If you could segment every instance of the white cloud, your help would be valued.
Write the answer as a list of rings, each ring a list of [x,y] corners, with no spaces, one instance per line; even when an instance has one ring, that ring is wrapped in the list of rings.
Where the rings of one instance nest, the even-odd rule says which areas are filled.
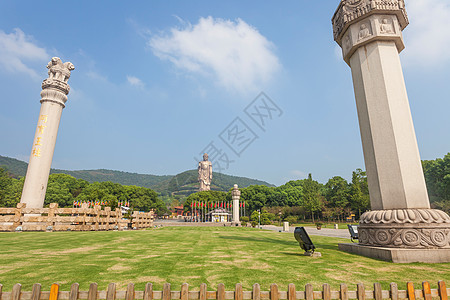
[[[8,34],[1,30],[0,31],[0,66],[5,70],[10,72],[25,73],[35,79],[39,79],[38,73],[27,64],[35,62],[41,62],[45,64],[50,60],[50,56],[45,49],[38,46],[34,43],[31,36],[27,36],[23,31],[16,27],[12,33]]]
[[[407,0],[406,5],[410,24],[404,32],[406,45],[403,55],[407,65],[416,65],[433,67],[450,61],[450,2],[447,0]]]
[[[267,84],[273,77],[276,72],[280,67],[280,63],[273,51],[274,45],[263,36],[256,29],[240,19],[233,21],[209,17],[200,19],[198,23],[194,25],[187,23],[182,24],[182,28],[171,28],[170,33],[152,37],[148,43],[154,54],[161,59],[170,61],[179,69],[193,73],[200,74],[208,78],[212,78],[220,85],[230,90],[242,93],[248,92],[252,93],[263,88],[262,85]]]
[[[144,85],[144,83],[138,78],[134,76],[127,75],[127,80],[130,85],[138,87],[143,87]]]
[[[139,25],[137,21],[131,18],[127,19],[128,24],[132,27],[139,36],[145,39],[148,39],[151,35],[151,31],[147,28],[140,25]]]
[[[86,72],[86,76],[90,78],[91,79],[100,81],[104,82],[108,82],[108,81],[107,77],[95,71],[94,71],[91,70]]]
[[[306,178],[307,176],[308,175],[304,172],[299,170],[292,170],[290,173],[298,178]]]

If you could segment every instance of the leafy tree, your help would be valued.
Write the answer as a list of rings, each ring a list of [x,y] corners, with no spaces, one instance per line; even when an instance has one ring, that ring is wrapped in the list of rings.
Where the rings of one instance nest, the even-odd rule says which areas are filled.
[[[132,191],[129,195],[130,206],[136,210],[144,211],[148,211],[154,209],[158,215],[164,214],[167,210],[166,206],[162,200],[157,197],[157,193],[151,189],[133,186],[127,186],[128,189]]]
[[[448,208],[450,205],[450,153],[447,153],[442,159],[438,158],[435,160],[427,161],[423,161],[422,164],[423,169],[431,204],[435,207],[439,207],[450,214],[450,210]]]
[[[0,205],[4,207],[16,207],[17,205],[20,201],[22,193],[22,191],[24,183],[24,177],[23,177],[19,179],[14,179],[12,178],[8,185],[6,187],[3,193]]]
[[[73,197],[69,190],[65,185],[58,182],[49,182],[47,186],[46,194],[45,198],[44,205],[47,205],[51,203],[57,203],[61,207],[65,207],[72,206],[73,202]]]
[[[448,213],[450,213],[450,201],[449,201],[441,200],[443,201],[438,201],[434,202],[431,204],[432,208],[439,209]]]
[[[311,213],[312,219],[315,223],[314,216],[315,212],[320,210],[322,206],[322,198],[320,192],[321,186],[318,182],[313,180],[311,174],[309,174],[307,179],[303,180],[302,186],[303,188],[303,197],[304,205],[305,209]]]
[[[289,182],[275,189],[275,200],[276,201],[272,200],[271,206],[299,206],[303,204],[303,190],[301,185],[294,185],[292,181]]]
[[[276,188],[272,187],[268,187],[263,185],[253,185],[248,187],[240,189],[241,193],[241,201],[245,201],[246,205],[246,211],[250,212],[270,206],[277,206],[278,204],[277,197]]]
[[[360,169],[356,169],[352,174],[352,182],[350,185],[349,198],[350,202],[350,206],[356,213],[357,211],[358,219],[362,213],[370,208],[370,202],[368,186],[366,173]]]
[[[69,207],[73,205],[74,200],[89,183],[86,181],[81,179],[77,179],[72,176],[65,174],[51,174],[49,177],[46,193],[44,204],[47,205],[51,203],[57,203],[61,207]]]
[[[328,222],[329,220],[335,216],[335,212],[334,209],[329,207],[325,204],[322,210],[322,215],[325,220],[326,218]]]
[[[273,221],[276,217],[275,214],[271,213],[270,213],[265,209],[260,212],[257,210],[253,211],[250,217],[250,219],[252,222],[256,222],[257,225],[258,221],[259,220],[261,225],[268,225],[272,224],[272,219]]]
[[[253,221],[259,222],[258,221],[260,218],[260,211],[256,210],[252,212],[250,216],[250,220]]]
[[[328,202],[329,207],[336,208],[346,208],[349,203],[349,187],[347,181],[343,178],[339,176],[334,176],[326,183],[325,188],[325,196]],[[341,213],[337,216],[341,217]]]
[[[11,178],[6,170],[2,168],[0,168],[0,206],[2,206],[2,203],[5,198],[5,194],[7,189],[11,183],[13,179]]]
[[[297,217],[293,216],[289,216],[285,218],[284,221],[289,222],[289,224],[293,224],[297,223],[298,219]]]
[[[172,210],[176,207],[177,207],[181,205],[181,201],[180,203],[179,197],[175,197],[171,200],[170,205],[170,206]]]
[[[245,216],[241,216],[243,217],[240,217],[240,221],[245,222],[249,222],[249,217]]]

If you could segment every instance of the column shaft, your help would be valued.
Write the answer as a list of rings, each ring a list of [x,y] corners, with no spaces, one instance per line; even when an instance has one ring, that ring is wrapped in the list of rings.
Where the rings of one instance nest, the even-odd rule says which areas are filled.
[[[405,48],[401,31],[409,24],[406,12],[404,0],[385,0],[381,1],[361,0],[341,0],[332,20],[335,40],[342,48],[344,60],[351,68],[366,168],[372,210],[362,214],[359,221],[358,236],[359,245],[340,244],[339,249],[379,259],[397,262],[450,262],[450,217],[442,211],[430,208],[428,197],[399,56],[399,52]]]
[[[239,198],[237,199],[233,199],[233,222],[237,222],[241,221],[239,219]]]
[[[43,207],[47,186],[56,140],[58,130],[63,107],[61,104],[53,102],[44,101],[41,106],[38,122],[34,139],[22,195],[21,202],[26,204],[28,208],[38,208]]]
[[[27,172],[22,193],[21,203],[25,203],[27,208],[43,208],[48,180],[58,132],[62,110],[65,106],[70,88],[67,82],[70,77],[70,71],[74,70],[73,64],[69,62],[63,63],[58,57],[53,57],[51,61],[47,64],[49,78],[45,79],[42,84],[41,99],[41,107],[31,153]]]
[[[370,194],[372,209],[429,208],[429,202],[411,115],[397,47],[393,41],[374,41],[357,49],[350,59],[362,141]]]

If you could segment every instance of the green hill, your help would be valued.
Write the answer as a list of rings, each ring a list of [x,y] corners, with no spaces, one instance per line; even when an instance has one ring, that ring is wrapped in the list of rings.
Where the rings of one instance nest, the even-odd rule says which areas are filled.
[[[118,171],[102,169],[94,170],[81,170],[73,171],[67,170],[51,169],[50,173],[62,173],[70,175],[76,178],[83,179],[89,182],[99,182],[110,181],[126,185],[134,185],[149,188],[151,188],[159,183],[174,177],[169,175],[164,176],[140,174]],[[28,163],[12,158],[0,156],[0,167],[3,167],[9,171],[14,177],[25,176],[26,174]]]
[[[125,185],[133,185],[150,188],[164,195],[174,195],[187,196],[194,192],[198,191],[197,170],[190,170],[174,175],[156,175],[132,173],[126,172],[102,169],[92,170],[81,170],[73,171],[67,170],[51,169],[51,173],[62,173],[70,175],[76,178],[83,179],[91,183],[109,181]],[[249,178],[233,176],[214,172],[212,181],[211,190],[228,191],[235,183],[242,187],[246,187],[250,185],[259,185],[274,186],[266,182]],[[0,167],[4,168],[15,177],[26,176],[27,164],[26,162],[4,156],[0,156]]]
[[[168,180],[164,181],[153,187],[156,191],[173,195],[187,196],[198,191],[199,185],[197,180],[198,176],[197,170],[188,170],[172,177]],[[211,184],[211,190],[224,191],[228,191],[234,184],[238,184],[241,187],[246,187],[252,185],[259,185],[274,186],[266,182],[250,178],[233,176],[219,173],[213,173],[213,178]]]
[[[174,176],[168,175],[162,175],[164,176],[156,175],[142,174],[119,171],[103,169],[91,170],[82,170],[72,171],[66,170],[52,169],[50,173],[62,173],[70,175],[76,178],[84,179],[89,182],[99,182],[110,181],[124,185],[134,185],[153,189],[154,186],[160,183],[173,177]]]
[[[27,169],[28,164],[26,162],[18,160],[13,158],[5,157],[0,155],[0,167],[4,168],[5,169],[14,177],[16,177],[25,176]]]

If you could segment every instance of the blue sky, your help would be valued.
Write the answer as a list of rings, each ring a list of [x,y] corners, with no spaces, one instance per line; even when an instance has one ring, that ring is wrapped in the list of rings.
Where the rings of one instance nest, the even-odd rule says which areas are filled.
[[[208,147],[217,149],[215,172],[220,166],[226,174],[260,179],[278,185],[290,180],[305,178],[309,172],[322,183],[336,174],[350,180],[352,171],[364,165],[350,69],[341,58],[340,50],[332,37],[331,19],[339,0],[266,2],[258,1],[62,1],[16,1],[2,0],[0,4],[0,127],[0,154],[28,161],[39,112],[41,83],[47,76],[46,65],[53,55],[76,65],[70,80],[71,92],[62,115],[52,167],[69,170],[102,168],[156,175],[175,174],[196,167],[195,157]],[[401,57],[410,104],[422,160],[441,157],[450,151],[450,83],[450,3],[446,0],[435,0],[431,7],[428,0],[406,0],[410,23],[404,32],[406,47]],[[252,109],[263,105],[264,125]],[[256,98],[262,91],[268,98]]]

